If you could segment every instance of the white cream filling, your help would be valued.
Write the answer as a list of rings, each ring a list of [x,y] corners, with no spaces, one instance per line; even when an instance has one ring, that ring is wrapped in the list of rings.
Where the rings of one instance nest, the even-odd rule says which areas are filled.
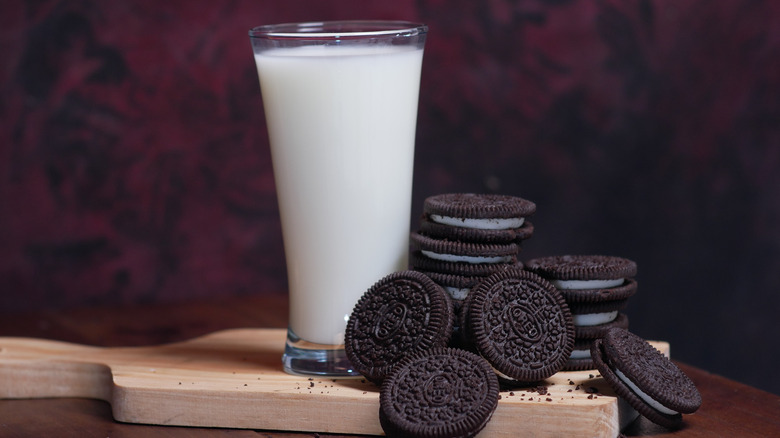
[[[624,281],[623,277],[618,279],[598,280],[550,280],[553,285],[560,289],[572,289],[576,290],[587,289],[602,289],[616,287],[622,285]]]
[[[627,385],[632,391],[644,401],[656,410],[662,413],[669,415],[674,415],[678,414],[678,412],[665,407],[644,392],[640,389],[626,376],[618,369],[614,369],[615,373],[621,381]]]
[[[512,256],[471,256],[448,254],[441,254],[425,250],[421,250],[422,254],[430,258],[450,262],[464,262],[474,264],[491,263],[507,263],[512,261]]]
[[[497,375],[500,377],[510,381],[515,381],[517,380],[504,374],[491,365],[491,367],[495,373]]]
[[[572,352],[570,355],[570,359],[587,359],[591,358],[591,356],[590,349],[574,349],[576,350],[572,350]]]
[[[614,321],[618,315],[618,311],[613,311],[609,312],[601,313],[577,314],[572,315],[574,326],[592,326],[604,324]]]
[[[524,218],[483,218],[479,219],[475,218],[459,218],[432,214],[429,216],[434,222],[446,225],[486,230],[503,230],[520,228],[524,223]]]
[[[459,288],[447,286],[445,288],[450,295],[452,299],[457,300],[462,300],[466,299],[470,291],[470,288]]]

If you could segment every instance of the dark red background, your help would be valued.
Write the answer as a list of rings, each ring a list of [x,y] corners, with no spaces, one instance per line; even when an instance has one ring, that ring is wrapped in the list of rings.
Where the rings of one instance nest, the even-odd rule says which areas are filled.
[[[123,305],[277,292],[285,290],[285,270],[261,98],[247,33],[251,26],[276,22],[346,18],[386,18],[418,20],[430,25],[422,79],[414,195],[415,217],[425,196],[452,191],[497,192],[519,195],[537,202],[536,233],[524,246],[523,257],[569,253],[599,253],[631,257],[639,264],[639,291],[628,308],[632,329],[644,337],[671,341],[673,357],[779,393],[780,387],[770,358],[777,357],[780,296],[780,2],[770,0],[458,1],[429,0],[377,1],[48,1],[4,2],[0,14],[0,153],[0,313],[94,305]]]

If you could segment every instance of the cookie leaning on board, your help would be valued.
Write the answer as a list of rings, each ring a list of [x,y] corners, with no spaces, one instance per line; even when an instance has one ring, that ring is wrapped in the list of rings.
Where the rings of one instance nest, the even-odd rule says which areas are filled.
[[[433,416],[427,421],[414,416],[425,410],[443,410],[443,418],[461,409],[464,401],[450,396],[454,389],[463,386],[456,374],[438,374],[425,376],[425,384],[415,381],[407,358],[414,357],[416,362],[466,360],[453,358],[466,350],[477,353],[465,356],[492,371],[503,386],[529,386],[559,371],[570,369],[598,369],[606,382],[644,416],[662,426],[674,428],[682,424],[682,415],[694,412],[702,402],[696,387],[679,368],[645,341],[627,331],[627,319],[621,311],[627,299],[636,292],[636,263],[620,257],[567,255],[533,259],[524,264],[511,257],[496,262],[494,253],[473,253],[474,248],[482,244],[489,248],[508,243],[517,244],[531,236],[534,227],[525,219],[536,211],[536,205],[521,198],[501,195],[447,194],[427,198],[420,229],[412,238],[411,270],[389,275],[370,288],[352,312],[345,337],[347,354],[350,360],[363,366],[367,378],[383,388],[380,399],[381,425],[388,436],[449,436],[455,430],[444,428]],[[413,288],[421,301],[442,303],[442,291],[453,311],[445,316],[438,310],[436,318],[455,322],[437,321],[433,343],[428,336],[416,336],[408,329],[414,306],[399,292],[380,299],[378,289],[401,291],[409,288],[409,277],[426,286]],[[468,437],[476,435],[493,414],[499,396],[488,390],[480,395],[480,418],[466,421],[472,428],[458,428],[457,436]],[[468,258],[442,260],[421,252],[420,247],[446,248],[449,243],[424,242],[431,239],[455,242],[469,248]],[[518,341],[510,349],[476,348],[473,333],[476,327],[484,334],[485,327],[500,339]],[[640,351],[646,373],[638,377],[636,365],[618,352],[623,344],[630,344],[629,351]],[[416,405],[407,410],[413,416],[405,419],[402,405],[410,399],[408,391],[412,391]],[[495,221],[495,211],[507,211],[506,205],[514,205],[516,209],[501,220]],[[446,219],[430,227],[431,212]],[[574,361],[574,354],[588,354],[584,361]],[[528,373],[527,369],[545,368],[542,373]],[[486,300],[496,302],[495,306],[485,306]],[[530,363],[544,357],[547,363]],[[554,303],[549,306],[537,306],[541,302]],[[660,390],[647,383],[655,381]],[[486,326],[482,319],[493,318]],[[443,348],[446,338],[451,348]],[[506,367],[509,362],[521,366]],[[377,364],[365,368],[373,360]],[[479,210],[491,213],[472,213]]]

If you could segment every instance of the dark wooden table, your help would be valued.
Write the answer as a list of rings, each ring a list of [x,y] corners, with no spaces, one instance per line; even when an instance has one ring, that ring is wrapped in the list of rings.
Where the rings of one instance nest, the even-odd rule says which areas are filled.
[[[286,327],[287,303],[285,295],[266,295],[207,302],[195,302],[127,308],[96,308],[17,315],[0,315],[0,336],[16,336],[44,338],[97,346],[135,346],[159,344],[189,339],[221,329],[244,327]],[[113,420],[109,404],[95,399],[59,399],[0,400],[0,437],[115,437],[284,437],[339,436],[334,435],[245,430],[140,425],[119,423]],[[679,437],[737,437],[744,436],[767,437],[780,436],[780,396],[741,384],[698,368],[678,363],[697,385],[703,397],[703,405],[697,413],[686,417],[686,426],[681,430],[670,432],[641,418],[624,433],[628,436]]]

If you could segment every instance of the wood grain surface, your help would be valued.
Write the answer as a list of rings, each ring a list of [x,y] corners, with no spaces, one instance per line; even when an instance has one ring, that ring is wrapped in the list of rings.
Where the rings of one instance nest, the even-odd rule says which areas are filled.
[[[92,398],[110,402],[115,419],[123,422],[164,425],[261,429],[373,435],[383,434],[378,421],[378,387],[362,379],[307,378],[283,373],[280,360],[285,336],[284,329],[233,329],[213,333],[191,340],[164,345],[141,347],[97,347],[31,338],[0,338],[0,398],[36,398],[69,397]],[[622,426],[635,419],[636,413],[622,404],[594,371],[558,373],[538,386],[502,392],[498,408],[482,436],[516,437],[516,418],[523,417],[527,424],[533,424],[536,436],[616,436]],[[656,343],[657,348],[668,352],[668,343]]]

